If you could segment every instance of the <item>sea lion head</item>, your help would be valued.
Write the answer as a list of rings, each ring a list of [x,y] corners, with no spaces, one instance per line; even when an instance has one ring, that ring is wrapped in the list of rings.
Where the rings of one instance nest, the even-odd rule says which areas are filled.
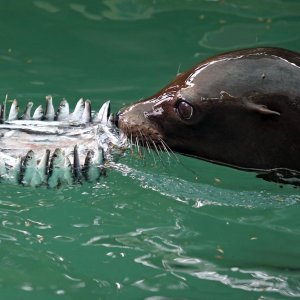
[[[300,116],[300,93],[297,81],[300,74],[300,69],[295,63],[300,63],[296,53],[285,50],[272,48],[257,48],[232,52],[214,57],[203,62],[186,72],[178,75],[170,84],[150,98],[135,103],[119,112],[117,122],[119,127],[134,143],[137,139],[139,144],[157,149],[168,149],[207,160],[240,168],[253,169],[268,169],[278,167],[291,167],[297,162],[286,159],[287,155],[299,154],[300,148],[299,142],[293,141],[300,132],[300,126],[297,120]],[[282,148],[295,149],[287,151]],[[284,71],[286,76],[281,76]],[[283,151],[279,156],[278,151]],[[281,143],[290,143],[285,145]]]

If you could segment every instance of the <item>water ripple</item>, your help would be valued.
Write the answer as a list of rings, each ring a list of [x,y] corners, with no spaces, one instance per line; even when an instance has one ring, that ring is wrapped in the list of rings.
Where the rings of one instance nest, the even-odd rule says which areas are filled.
[[[295,191],[291,191],[293,193],[281,194],[277,191],[273,193],[267,190],[246,191],[240,190],[234,191],[220,187],[198,182],[196,183],[188,181],[184,179],[164,174],[151,173],[143,170],[143,171],[118,163],[112,165],[114,169],[122,173],[124,176],[128,176],[136,181],[139,181],[142,187],[148,189],[158,192],[162,195],[170,197],[184,204],[190,204],[197,209],[207,205],[224,206],[241,206],[250,208],[257,207],[269,208],[270,207],[283,207],[300,203],[300,195]]]
[[[86,18],[94,21],[98,21],[102,20],[102,19],[101,15],[89,12],[87,10],[86,6],[81,4],[75,3],[71,3],[70,6],[71,9],[79,13]]]
[[[13,241],[17,241],[17,240],[14,236],[2,233],[0,233],[0,241],[2,240]]]
[[[35,6],[49,13],[56,13],[60,11],[60,8],[59,8],[51,3],[46,1],[35,1],[33,2]]]
[[[233,267],[230,272],[222,267],[210,262],[196,258],[186,257],[181,257],[173,260],[165,261],[164,264],[167,268],[173,272],[180,274],[188,274],[202,280],[214,281],[219,282],[230,287],[248,291],[263,292],[274,292],[284,296],[300,297],[300,290],[297,284],[293,284],[289,283],[290,280],[288,276],[278,275],[274,272],[265,270],[255,270]]]

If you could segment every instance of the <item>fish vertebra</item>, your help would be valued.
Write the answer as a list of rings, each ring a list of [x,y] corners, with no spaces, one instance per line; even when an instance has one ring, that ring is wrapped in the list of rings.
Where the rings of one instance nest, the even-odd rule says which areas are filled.
[[[20,118],[20,119],[25,120],[30,120],[31,118],[31,109],[33,106],[33,102],[28,102],[28,103],[23,114]]]
[[[11,107],[8,118],[8,121],[12,121],[17,119],[19,108],[18,103],[16,99],[14,99],[12,104]]]
[[[51,121],[53,121],[55,116],[55,113],[52,101],[52,97],[53,96],[50,95],[46,96],[46,107],[45,111],[44,120]]]
[[[81,97],[77,103],[73,112],[73,113],[70,114],[70,121],[77,122],[79,122],[83,113],[85,105],[84,102],[84,101]]]
[[[3,182],[33,186],[45,185],[49,187],[53,187],[65,184],[79,183],[85,180],[91,182],[97,181],[99,177],[105,174],[105,170],[109,162],[119,157],[128,146],[125,134],[120,134],[113,121],[110,112],[110,102],[108,101],[103,104],[98,113],[92,112],[91,101],[80,99],[72,113],[69,112],[69,105],[66,99],[62,100],[55,116],[51,95],[47,97],[46,111],[44,115],[41,104],[36,110],[30,120],[30,113],[33,103],[29,102],[23,115],[18,119],[18,105],[17,100],[13,100],[7,120],[5,120],[5,104],[0,105],[1,118],[0,131],[0,181]]]
[[[69,105],[66,99],[63,99],[60,103],[56,115],[56,120],[58,121],[62,121],[69,120]]]
[[[43,110],[42,105],[39,105],[34,112],[33,117],[32,115],[32,120],[41,120],[43,117],[43,112],[44,114]]]

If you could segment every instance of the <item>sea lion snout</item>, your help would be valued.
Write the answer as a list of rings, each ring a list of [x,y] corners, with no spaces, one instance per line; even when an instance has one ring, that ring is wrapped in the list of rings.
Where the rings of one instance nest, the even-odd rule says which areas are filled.
[[[152,111],[153,105],[152,101],[146,101],[142,102],[138,102],[126,108],[121,109],[117,114],[115,122],[118,128],[124,132],[128,136],[133,140],[137,139],[142,142],[146,138],[150,139],[153,141],[155,141],[161,137],[155,123],[154,123],[148,118],[148,114]]]

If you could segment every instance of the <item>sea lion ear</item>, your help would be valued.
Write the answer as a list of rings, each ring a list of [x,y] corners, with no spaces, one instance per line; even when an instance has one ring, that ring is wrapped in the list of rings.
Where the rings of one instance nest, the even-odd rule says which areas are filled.
[[[220,93],[220,99],[223,100],[227,100],[225,99],[229,100],[232,99],[230,100],[236,99],[236,98],[227,92],[222,90]]]
[[[276,116],[280,116],[281,114],[279,112],[269,109],[266,105],[258,104],[247,102],[246,103],[247,108],[260,114],[265,115]]]

